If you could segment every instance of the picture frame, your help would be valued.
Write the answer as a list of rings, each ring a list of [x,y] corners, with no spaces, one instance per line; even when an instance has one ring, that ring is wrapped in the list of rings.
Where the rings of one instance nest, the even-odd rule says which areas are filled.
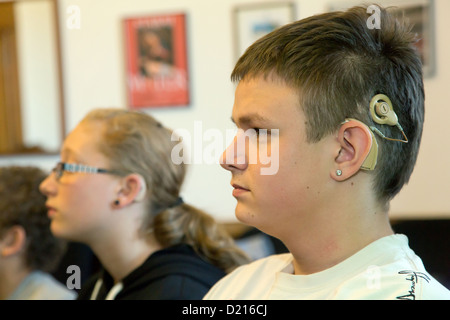
[[[135,109],[161,107],[186,106],[189,104],[189,80],[186,33],[186,16],[183,12],[174,14],[158,15],[123,19],[123,24],[125,37],[126,59],[126,81],[128,108]]]
[[[295,4],[292,2],[268,2],[264,3],[259,3],[234,6],[233,13],[233,19],[235,46],[235,59],[237,60],[245,51],[248,47],[258,39],[281,26],[292,22],[296,20]]]
[[[413,27],[412,32],[416,34],[419,40],[416,44],[416,47],[421,58],[423,66],[423,74],[425,78],[429,78],[435,75],[436,69],[434,25],[434,9],[435,7],[434,0],[380,0],[376,3],[386,8],[392,7],[392,9],[399,18],[405,17]],[[331,11],[344,10],[356,5],[361,5],[367,3],[362,1],[349,0],[345,1],[334,1],[328,5],[327,11]]]

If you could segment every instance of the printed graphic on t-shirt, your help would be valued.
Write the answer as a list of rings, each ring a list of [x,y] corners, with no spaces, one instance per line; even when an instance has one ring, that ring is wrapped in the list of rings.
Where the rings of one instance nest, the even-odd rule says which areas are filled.
[[[406,281],[407,281],[409,287],[405,290],[407,294],[400,296],[398,296],[397,299],[402,300],[415,300],[416,298],[416,284],[418,284],[419,280],[422,279],[426,281],[428,284],[430,281],[430,277],[426,274],[424,273],[407,270],[403,271],[400,271],[399,274],[404,275],[406,275],[405,280]]]

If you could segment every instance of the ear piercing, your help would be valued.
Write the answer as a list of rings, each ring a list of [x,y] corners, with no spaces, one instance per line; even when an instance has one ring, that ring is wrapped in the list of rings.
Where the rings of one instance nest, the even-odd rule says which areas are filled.
[[[342,171],[338,169],[336,172],[336,174],[338,177],[342,176],[343,172]]]

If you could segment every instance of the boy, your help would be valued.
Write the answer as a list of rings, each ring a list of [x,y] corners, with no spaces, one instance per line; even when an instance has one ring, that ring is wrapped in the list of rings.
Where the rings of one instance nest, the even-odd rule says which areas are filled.
[[[421,62],[413,47],[414,39],[408,28],[397,21],[387,10],[381,9],[380,29],[369,28],[367,8],[356,7],[344,12],[335,12],[316,16],[284,26],[255,42],[239,60],[232,74],[232,80],[238,83],[232,117],[240,132],[222,156],[222,166],[232,173],[233,194],[237,200],[236,215],[239,220],[281,240],[289,250],[290,254],[271,256],[240,268],[214,286],[204,299],[449,299],[450,293],[426,272],[421,261],[409,247],[406,236],[395,235],[390,225],[388,214],[390,201],[408,181],[414,167],[419,149],[424,119],[424,93]],[[260,162],[248,162],[250,151],[263,147],[279,152],[279,171],[272,175],[260,174],[266,166]],[[251,141],[242,149],[237,148],[241,133],[251,129],[268,134],[259,137],[257,146]]]
[[[47,209],[45,205],[46,199],[39,191],[39,185],[44,179],[46,175],[41,169],[34,167],[9,166],[0,168],[0,300],[58,300],[67,299],[71,300],[76,298],[76,293],[57,281],[49,272],[53,271],[58,264],[65,250],[65,244],[53,236],[50,230],[50,220],[47,214]]]

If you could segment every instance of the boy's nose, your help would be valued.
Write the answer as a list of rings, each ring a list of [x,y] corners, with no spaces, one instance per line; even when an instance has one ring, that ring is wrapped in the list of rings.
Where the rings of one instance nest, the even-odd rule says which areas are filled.
[[[245,147],[243,148],[238,148],[238,142],[237,144],[238,137],[236,136],[232,142],[225,150],[222,154],[220,158],[220,163],[223,168],[230,171],[242,170],[246,169],[248,164],[246,154]],[[244,149],[240,151],[239,149]]]

